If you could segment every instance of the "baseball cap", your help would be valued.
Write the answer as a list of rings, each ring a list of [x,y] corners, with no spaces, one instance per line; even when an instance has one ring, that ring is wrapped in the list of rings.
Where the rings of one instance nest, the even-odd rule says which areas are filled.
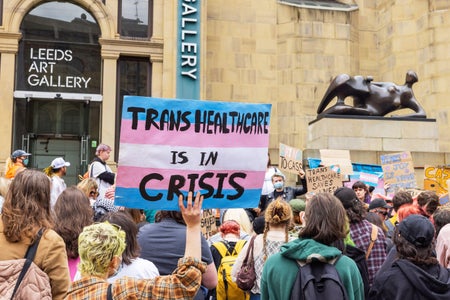
[[[380,208],[384,208],[388,209],[392,207],[391,206],[387,204],[387,203],[384,199],[378,198],[376,198],[371,201],[368,208],[369,211],[373,209]]]
[[[59,158],[55,158],[51,163],[51,167],[54,169],[59,169],[63,167],[67,167],[70,166],[70,162],[66,162],[62,157],[57,157]]]
[[[22,150],[16,150],[12,153],[11,157],[14,158],[20,157],[23,156],[30,156],[31,154],[26,152]]]
[[[398,228],[400,235],[402,236],[409,242],[417,247],[426,247],[430,245],[434,238],[435,234],[435,230],[433,225],[429,219],[421,215],[413,214],[404,219],[399,223]]]
[[[335,195],[342,203],[345,209],[353,207],[354,203],[359,201],[353,189],[346,187],[341,187],[337,189],[336,189],[334,193],[334,197]]]

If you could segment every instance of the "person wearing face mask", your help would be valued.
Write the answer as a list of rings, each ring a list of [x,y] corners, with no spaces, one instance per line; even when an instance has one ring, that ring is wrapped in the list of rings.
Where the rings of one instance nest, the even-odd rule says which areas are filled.
[[[297,197],[306,193],[307,193],[307,188],[304,169],[299,169],[299,178],[300,176],[302,187],[293,187],[285,186],[285,176],[280,172],[276,172],[272,177],[272,182],[275,189],[265,197],[265,201],[261,201],[259,205],[259,209],[263,212],[271,202],[280,197],[287,202],[288,202]]]
[[[7,160],[6,162],[6,166],[5,177],[8,179],[14,179],[17,173],[25,169],[28,163],[30,154],[22,150],[15,150]]]

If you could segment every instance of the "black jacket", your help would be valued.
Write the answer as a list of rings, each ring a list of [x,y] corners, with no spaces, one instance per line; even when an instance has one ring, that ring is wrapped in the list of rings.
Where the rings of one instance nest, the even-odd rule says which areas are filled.
[[[389,269],[382,273],[378,273],[370,290],[368,299],[411,300],[419,300],[428,299],[439,300],[450,299],[450,271],[439,264],[425,267],[420,267],[405,259],[400,259],[395,261]]]

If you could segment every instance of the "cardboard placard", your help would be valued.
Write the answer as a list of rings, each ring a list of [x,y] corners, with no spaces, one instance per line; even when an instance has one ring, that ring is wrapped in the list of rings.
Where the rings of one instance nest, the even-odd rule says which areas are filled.
[[[216,233],[217,233],[216,219],[212,209],[206,209],[208,210],[203,210],[202,214],[201,223],[201,229],[203,236],[207,239],[209,238]]]
[[[349,175],[353,174],[353,169],[350,157],[350,150],[339,150],[323,149],[320,150],[321,161],[321,165],[326,166],[339,165],[341,174],[345,175]]]
[[[321,167],[310,169],[305,170],[306,174],[306,178],[308,193],[318,193],[323,192],[332,193],[338,188],[343,186],[341,175],[334,171],[330,167],[326,166],[325,167]]]
[[[298,174],[299,170],[303,168],[302,157],[302,150],[279,143],[279,170],[287,172],[294,174]]]
[[[400,189],[416,188],[417,186],[414,169],[411,153],[408,151],[403,152],[395,153],[380,156],[382,168],[384,173],[384,180],[386,184],[389,184],[388,192],[394,192]]]
[[[438,195],[442,195],[448,192],[448,184],[447,182],[450,178],[450,167],[444,166],[438,166],[424,165],[424,189],[427,190],[435,191]]]

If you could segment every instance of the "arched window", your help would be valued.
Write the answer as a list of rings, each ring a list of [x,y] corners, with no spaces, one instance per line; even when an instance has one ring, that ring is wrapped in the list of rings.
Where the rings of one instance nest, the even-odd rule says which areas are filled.
[[[101,82],[101,57],[98,39],[100,35],[100,29],[94,17],[82,7],[69,2],[47,2],[34,8],[24,17],[20,29],[23,35],[19,44],[18,67],[16,74],[16,90],[43,92],[91,94],[100,94]]]

